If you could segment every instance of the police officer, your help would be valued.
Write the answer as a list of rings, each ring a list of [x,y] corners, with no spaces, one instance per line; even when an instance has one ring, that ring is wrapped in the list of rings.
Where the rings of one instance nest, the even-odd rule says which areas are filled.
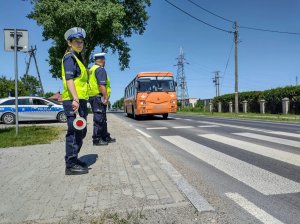
[[[107,143],[112,143],[116,141],[116,139],[111,137],[107,129],[107,121],[106,112],[107,106],[111,91],[110,80],[104,68],[105,64],[105,53],[99,53],[94,55],[95,63],[90,69],[90,73],[89,84],[90,85],[89,92],[89,101],[91,105],[94,116],[93,119],[94,123],[93,136],[93,144],[101,146],[109,144]]]
[[[81,52],[84,46],[84,39],[86,35],[85,30],[79,27],[74,27],[65,32],[64,37],[68,44],[68,48],[62,60],[62,69],[63,91],[62,95],[64,111],[67,117],[67,124],[68,128],[66,136],[66,152],[65,159],[66,167],[65,174],[70,175],[83,174],[88,173],[88,169],[85,163],[78,159],[78,154],[82,146],[87,131],[86,127],[82,130],[76,130],[73,125],[73,122],[76,117],[76,112],[82,117],[86,119],[88,112],[87,108],[88,90],[88,72],[83,63]]]

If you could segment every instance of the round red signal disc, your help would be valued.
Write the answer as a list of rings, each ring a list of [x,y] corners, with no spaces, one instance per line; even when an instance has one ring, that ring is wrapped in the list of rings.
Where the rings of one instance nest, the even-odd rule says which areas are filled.
[[[73,122],[73,125],[76,130],[81,130],[85,128],[86,126],[86,121],[85,119],[81,117],[77,117]]]

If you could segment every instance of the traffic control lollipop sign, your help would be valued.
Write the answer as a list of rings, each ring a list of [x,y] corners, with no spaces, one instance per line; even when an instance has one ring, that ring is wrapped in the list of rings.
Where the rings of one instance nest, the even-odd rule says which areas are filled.
[[[76,130],[83,130],[86,126],[86,120],[84,118],[80,117],[79,113],[77,111],[76,113],[76,117],[74,121],[73,120],[73,125]]]

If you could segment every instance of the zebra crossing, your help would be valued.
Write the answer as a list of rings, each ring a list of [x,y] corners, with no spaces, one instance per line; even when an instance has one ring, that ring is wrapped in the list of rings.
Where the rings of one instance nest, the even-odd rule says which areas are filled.
[[[234,157],[225,151],[229,147],[231,151],[237,150],[241,153],[249,153],[255,155],[258,159],[262,157],[293,166],[297,171],[300,166],[300,134],[298,131],[292,132],[273,131],[227,124],[222,124],[214,122],[199,122],[203,125],[187,126],[164,127],[145,128],[150,131],[161,130],[159,137],[167,142],[188,153],[205,163],[248,187],[267,197],[271,196],[300,193],[300,181],[296,178],[289,178],[281,175],[271,169],[265,169],[249,162]],[[256,202],[237,192],[227,192],[223,195],[235,203],[238,206],[257,219],[262,223],[285,223],[274,217],[259,206],[255,204]],[[195,135],[200,139],[196,140],[194,135],[191,139],[186,135],[168,135],[167,129],[180,129],[193,128]],[[231,133],[211,133],[212,128],[216,128],[224,126],[239,129],[240,133],[236,130]],[[197,128],[210,130],[209,134],[197,134]],[[226,149],[219,151],[215,147],[224,145]],[[207,141],[217,144],[207,145]]]

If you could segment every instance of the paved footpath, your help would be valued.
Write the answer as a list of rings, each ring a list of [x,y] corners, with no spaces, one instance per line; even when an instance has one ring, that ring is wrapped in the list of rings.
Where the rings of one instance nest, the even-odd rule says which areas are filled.
[[[80,217],[78,223],[85,223],[85,217],[98,217],[105,211],[113,212],[123,212],[143,209],[154,217],[156,212],[169,209],[178,209],[165,218],[170,221],[175,220],[178,210],[184,219],[185,214],[193,214],[195,210],[186,197],[161,167],[158,161],[146,144],[141,143],[146,139],[125,122],[116,116],[109,114],[109,129],[113,136],[117,138],[117,142],[101,147],[92,145],[92,114],[88,118],[88,134],[85,140],[80,156],[82,160],[90,164],[89,174],[77,176],[64,176],[64,137],[50,144],[0,149],[0,223],[75,223],[74,215]],[[153,218],[148,217],[148,223],[156,223]],[[186,220],[181,223],[191,223]],[[165,223],[162,219],[161,223]]]

